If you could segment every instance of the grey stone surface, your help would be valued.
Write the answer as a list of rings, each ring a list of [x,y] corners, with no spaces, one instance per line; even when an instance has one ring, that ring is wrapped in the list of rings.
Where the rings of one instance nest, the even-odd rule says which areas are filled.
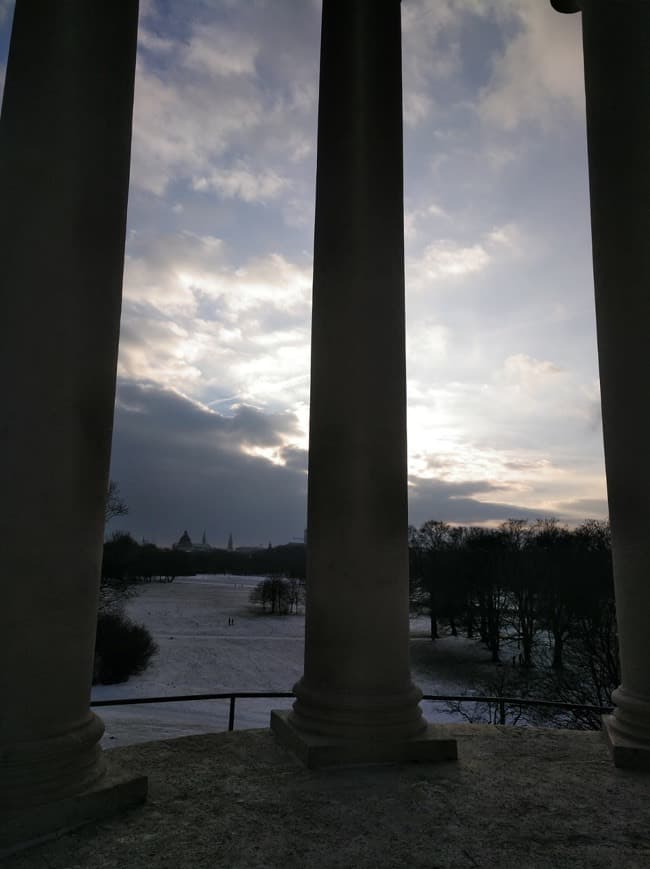
[[[416,761],[421,762],[433,762],[454,760],[457,756],[457,745],[455,739],[441,738],[436,727],[431,725],[426,728],[423,733],[409,739],[401,737],[381,740],[377,738],[358,740],[324,737],[306,732],[295,727],[291,713],[285,710],[272,710],[271,715],[271,728],[280,743],[288,748],[308,767],[314,769],[322,767],[348,764]]]
[[[304,677],[296,684],[292,723],[307,732],[359,741],[361,734],[371,739],[391,727],[397,738],[413,737],[426,728],[418,703],[421,696],[411,683],[409,660],[405,326],[404,283],[401,42],[399,1],[323,0],[322,14],[311,346],[307,582]],[[367,617],[368,601],[372,600],[372,618]]]
[[[122,748],[107,753],[115,765],[150,776],[148,803],[120,817],[88,826],[5,861],[2,869],[119,869],[202,869],[206,867],[286,867],[290,869],[409,867],[469,869],[579,869],[647,869],[650,865],[650,779],[640,773],[613,768],[602,734],[470,725],[441,725],[440,734],[458,739],[458,762],[306,770],[288,751],[277,745],[269,731],[244,731],[187,738]]]
[[[602,719],[604,733],[613,761],[618,768],[636,769],[650,772],[650,744],[638,742],[627,739],[617,731],[617,721],[615,715],[604,715]]]
[[[0,434],[0,486],[6,506],[0,517],[0,574],[4,583],[0,616],[0,812],[82,793],[103,774],[103,763],[97,746],[104,729],[89,708],[114,402],[127,205],[138,8],[137,0],[111,4],[68,0],[64,3],[16,3],[0,119],[0,258],[2,302],[0,325],[0,390],[4,398]]]
[[[115,770],[108,759],[106,773],[94,786],[76,795],[14,812],[4,811],[0,818],[0,858],[8,855],[39,841],[48,839],[77,828],[89,822],[104,819],[141,803],[147,798],[147,776],[134,776],[125,773],[120,765]]]
[[[650,593],[647,568],[650,561],[650,536],[647,531],[647,518],[650,513],[650,463],[647,459],[647,447],[650,436],[650,406],[638,397],[646,394],[650,371],[650,357],[647,332],[650,319],[650,259],[647,248],[650,231],[650,4],[645,0],[597,2],[581,2],[582,15],[591,218],[598,349],[604,441],[622,684],[611,694],[617,710],[607,724],[616,761],[645,763],[650,742],[650,639],[648,628]]]

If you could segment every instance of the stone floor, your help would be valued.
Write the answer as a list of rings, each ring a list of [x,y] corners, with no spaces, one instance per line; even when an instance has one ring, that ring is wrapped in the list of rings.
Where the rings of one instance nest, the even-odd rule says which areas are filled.
[[[110,766],[150,775],[148,803],[121,816],[83,828],[10,857],[2,863],[3,869],[186,869],[206,867],[308,869],[347,867],[353,869],[470,867],[484,869],[560,869],[564,867],[650,869],[650,775],[614,769],[601,734],[472,725],[440,725],[441,735],[458,738],[458,762],[343,768],[309,772],[275,742],[269,730],[262,730],[195,736],[110,750]]]

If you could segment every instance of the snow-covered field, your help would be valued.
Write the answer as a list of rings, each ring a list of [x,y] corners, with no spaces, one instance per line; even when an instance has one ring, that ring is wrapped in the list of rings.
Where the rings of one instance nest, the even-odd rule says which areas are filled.
[[[146,672],[123,684],[93,686],[92,700],[232,691],[290,691],[302,674],[304,641],[304,615],[276,616],[256,614],[248,603],[249,592],[261,578],[224,575],[179,578],[170,584],[155,583],[139,586],[139,594],[127,602],[126,611],[131,618],[146,625],[156,640],[159,650]],[[107,727],[101,744],[107,748],[147,741],[228,729],[228,700],[154,704],[101,708],[97,710]],[[292,699],[237,699],[235,728],[267,727],[271,708],[289,708]],[[445,667],[436,679],[415,669],[413,678],[425,693],[458,693],[470,687]],[[453,720],[440,706],[424,702],[423,707],[428,720]],[[426,620],[413,620],[411,633],[426,634]],[[450,641],[456,648],[468,641],[448,639],[435,645],[443,654]],[[471,659],[475,646],[470,643],[464,650]]]

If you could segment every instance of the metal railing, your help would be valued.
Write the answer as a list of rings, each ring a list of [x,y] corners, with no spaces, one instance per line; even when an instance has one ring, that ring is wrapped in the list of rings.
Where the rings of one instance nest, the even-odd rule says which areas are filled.
[[[423,695],[422,699],[426,700],[465,703],[470,702],[499,705],[499,724],[507,725],[506,705],[521,707],[538,707],[562,709],[569,711],[576,711],[589,712],[597,714],[610,714],[614,708],[610,706],[604,707],[586,704],[576,704],[564,701],[521,698],[498,696],[494,697],[481,695]]]
[[[90,707],[105,707],[160,703],[200,701],[207,700],[229,700],[229,717],[228,730],[233,732],[235,719],[235,705],[237,699],[270,699],[295,697],[294,692],[242,692],[207,693],[183,695],[168,695],[156,697],[142,697],[91,701]],[[613,707],[604,707],[585,704],[576,704],[560,701],[498,696],[494,697],[479,695],[443,695],[423,694],[422,700],[437,702],[477,703],[498,704],[500,724],[507,725],[506,706],[529,707],[546,707],[599,714],[611,714]]]
[[[200,701],[207,700],[229,700],[229,720],[228,731],[234,730],[235,710],[236,699],[291,698],[295,696],[293,692],[225,692],[221,693],[209,693],[186,695],[181,695],[140,698],[125,698],[110,700],[91,701],[90,707],[100,707],[158,703]]]

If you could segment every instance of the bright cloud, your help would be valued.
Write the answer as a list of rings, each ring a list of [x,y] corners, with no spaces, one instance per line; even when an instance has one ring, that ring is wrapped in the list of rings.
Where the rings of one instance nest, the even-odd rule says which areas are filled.
[[[249,35],[227,30],[222,27],[207,27],[195,26],[189,41],[181,54],[183,66],[200,74],[207,74],[218,79],[231,76],[253,76],[255,72],[255,63],[259,50],[259,43]]]
[[[168,80],[148,68],[144,61],[139,64],[136,81],[133,141],[133,182],[140,187],[157,195],[163,195],[172,178],[186,178],[208,171],[230,146],[256,129],[261,123],[262,101],[252,87],[222,89],[216,102],[213,89],[191,79],[186,81]]]
[[[288,180],[271,171],[255,173],[251,171],[243,164],[229,170],[214,170],[210,174],[197,177],[193,180],[193,186],[195,190],[203,192],[210,190],[218,192],[228,199],[238,198],[248,203],[259,202],[263,203],[276,197],[289,186]]]
[[[550,383],[554,390],[558,386],[554,381],[564,373],[563,369],[549,361],[534,359],[525,354],[516,354],[506,358],[503,367],[504,373],[507,380],[529,391],[533,391]]]
[[[584,94],[579,16],[560,16],[552,10],[549,3],[513,3],[513,11],[519,20],[521,30],[507,45],[504,52],[495,59],[492,79],[480,95],[480,112],[485,119],[510,131],[525,121],[547,126],[558,117],[557,110],[568,109],[581,115],[584,111]]]
[[[306,401],[308,393],[311,266],[298,266],[279,254],[253,258],[235,267],[229,260],[227,248],[220,239],[186,233],[145,242],[134,239],[127,265],[125,284],[125,306],[120,354],[120,374],[131,379],[164,383],[213,403],[229,397],[275,407],[287,402],[292,406]]]
[[[471,243],[463,243],[447,238],[440,238],[426,245],[419,256],[411,257],[407,265],[407,284],[412,291],[419,291],[438,283],[466,279],[487,269],[493,262],[519,254],[523,241],[522,234],[515,224],[495,228],[482,235],[480,239]],[[429,206],[424,214],[448,217],[438,206]],[[411,224],[417,219],[422,217],[422,212],[416,212]],[[416,232],[412,230],[411,237],[416,236]],[[417,236],[421,237],[423,233],[418,231]]]
[[[445,240],[427,246],[420,264],[424,277],[433,281],[447,277],[463,276],[483,270],[489,263],[491,258],[484,246],[480,244],[465,247]]]
[[[432,93],[432,83],[447,79],[459,69],[458,45],[453,39],[440,40],[442,34],[446,28],[455,29],[458,19],[448,2],[434,4],[418,1],[402,4],[402,26],[405,49],[403,53],[404,119],[407,128],[417,127],[435,112],[436,102]]]
[[[255,34],[243,24],[250,12],[240,14],[222,3],[212,11],[195,6],[195,18],[183,17],[184,24],[191,22],[190,30],[180,39],[160,34],[166,20],[161,6],[151,4],[141,19],[134,119],[133,158],[133,183],[139,188],[161,197],[174,182],[191,183],[197,191],[209,190],[228,199],[239,198],[248,203],[274,198],[290,186],[283,167],[312,157],[318,69],[305,61],[304,53],[293,50],[293,69],[281,85],[270,87],[269,72],[278,76],[293,40],[290,33],[282,29],[282,19],[290,10],[260,10],[254,20],[269,19]],[[269,44],[274,31],[287,43],[286,49],[272,48]],[[297,22],[307,14],[303,11],[295,17]],[[312,12],[307,17],[318,21]]]

